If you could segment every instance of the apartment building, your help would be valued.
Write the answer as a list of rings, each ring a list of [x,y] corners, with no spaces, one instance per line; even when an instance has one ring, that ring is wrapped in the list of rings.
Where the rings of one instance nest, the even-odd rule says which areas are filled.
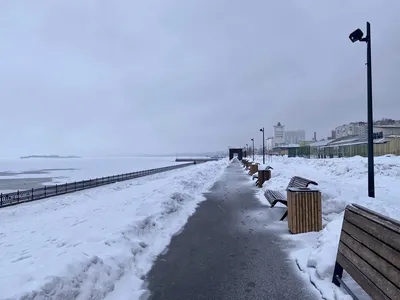
[[[335,128],[335,138],[339,138],[347,136],[355,135],[360,136],[367,136],[367,123],[365,122],[353,122],[351,123],[339,126]]]

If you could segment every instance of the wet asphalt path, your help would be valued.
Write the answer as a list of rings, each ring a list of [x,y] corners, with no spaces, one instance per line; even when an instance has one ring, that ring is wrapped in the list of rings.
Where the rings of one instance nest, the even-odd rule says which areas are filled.
[[[287,241],[282,241],[274,229],[268,229],[269,225],[273,225],[283,213],[283,209],[271,209],[259,203],[254,194],[257,189],[249,181],[239,163],[233,163],[227,169],[223,176],[206,195],[207,201],[202,202],[179,235],[174,236],[166,253],[159,256],[147,278],[150,295],[148,299],[155,300],[161,299],[170,300],[228,300],[287,299],[300,299],[304,300],[321,299],[319,294],[311,284],[300,276],[300,272],[282,249],[290,246]]]

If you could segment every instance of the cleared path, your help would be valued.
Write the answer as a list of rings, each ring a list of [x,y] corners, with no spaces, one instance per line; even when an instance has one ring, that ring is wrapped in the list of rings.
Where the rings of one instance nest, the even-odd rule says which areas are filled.
[[[206,195],[207,201],[202,202],[196,212],[189,220],[181,233],[173,237],[167,252],[159,256],[148,276],[148,288],[150,292],[148,299],[184,300],[199,299],[215,300],[255,299],[321,299],[319,294],[311,283],[300,277],[300,272],[293,261],[289,260],[283,248],[289,246],[287,241],[282,241],[276,231],[267,228],[280,218],[282,209],[269,209],[260,203],[255,197],[256,188],[252,186],[239,163],[233,163],[227,169],[224,175]]]

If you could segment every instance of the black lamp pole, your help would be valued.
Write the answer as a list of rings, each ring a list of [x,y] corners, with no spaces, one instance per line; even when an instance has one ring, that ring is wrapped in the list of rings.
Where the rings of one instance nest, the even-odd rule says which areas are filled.
[[[253,143],[253,150],[252,148],[253,156],[253,163],[255,159],[254,158],[254,138],[251,139],[251,140]]]
[[[368,196],[375,198],[374,172],[374,159],[373,136],[373,113],[372,90],[372,82],[371,49],[371,35],[370,24],[368,21],[366,24],[367,29],[367,33],[365,37],[363,37],[363,32],[359,29],[355,30],[349,37],[352,42],[361,41],[367,43],[367,117],[368,139]]]
[[[263,151],[262,149],[263,153],[263,164],[265,164],[265,142],[264,131],[264,127],[261,129],[259,130],[262,131],[263,141]]]

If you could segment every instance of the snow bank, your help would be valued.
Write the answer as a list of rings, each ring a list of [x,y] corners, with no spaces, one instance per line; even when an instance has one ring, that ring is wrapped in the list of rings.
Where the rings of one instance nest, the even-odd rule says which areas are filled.
[[[291,254],[301,271],[305,273],[320,292],[325,299],[352,299],[331,283],[333,271],[343,218],[344,210],[347,204],[356,203],[396,219],[400,219],[400,205],[398,198],[400,188],[398,184],[400,177],[400,157],[392,156],[379,157],[375,158],[375,190],[376,198],[367,198],[367,158],[357,157],[333,159],[315,159],[275,157],[268,164],[273,167],[271,180],[264,184],[263,190],[268,189],[275,189],[284,192],[291,177],[297,175],[317,181],[322,194],[322,208],[324,229],[320,232],[295,235],[285,234],[284,238],[295,241],[296,247]],[[365,296],[363,292],[351,278],[345,277],[345,279],[361,300]],[[259,192],[259,198],[263,203],[268,204],[262,192]],[[257,157],[257,161],[262,161],[262,157]]]
[[[2,258],[0,262],[0,299],[6,299],[61,299],[130,299],[144,293],[143,279],[155,259],[169,243],[172,236],[182,228],[199,203],[205,199],[201,194],[212,186],[229,162],[225,159],[177,170],[67,195],[2,209],[0,211],[0,241]],[[129,277],[128,284],[121,284],[125,279]]]

